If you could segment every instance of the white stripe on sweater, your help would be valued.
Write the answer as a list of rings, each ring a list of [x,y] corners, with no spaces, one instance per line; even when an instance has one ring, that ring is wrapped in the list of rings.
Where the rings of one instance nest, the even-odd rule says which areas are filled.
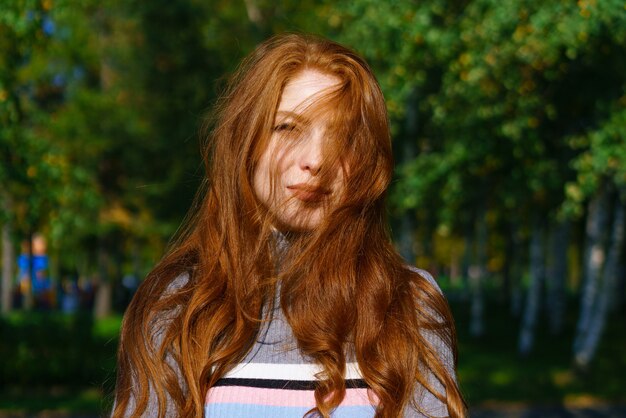
[[[316,364],[283,364],[261,363],[240,363],[224,376],[224,378],[269,379],[283,380],[312,381],[316,380],[315,374],[322,372],[322,367]],[[358,363],[354,362],[352,363],[346,363],[346,368],[345,379],[358,379],[362,378]]]

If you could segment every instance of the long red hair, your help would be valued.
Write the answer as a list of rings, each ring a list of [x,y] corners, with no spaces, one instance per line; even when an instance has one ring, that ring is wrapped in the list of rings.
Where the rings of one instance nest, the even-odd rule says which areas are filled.
[[[114,417],[121,417],[132,403],[135,417],[145,410],[151,390],[157,396],[161,417],[170,401],[180,416],[202,416],[205,396],[209,388],[248,353],[259,331],[264,304],[273,304],[275,291],[280,291],[280,303],[301,351],[324,369],[315,391],[316,408],[310,412],[326,417],[341,403],[346,391],[343,377],[349,350],[358,362],[363,378],[379,399],[376,417],[398,417],[410,402],[419,410],[415,389],[422,386],[447,405],[450,417],[464,417],[466,407],[451,369],[432,342],[432,335],[453,353],[456,366],[456,341],[453,320],[445,298],[430,281],[408,268],[392,246],[386,221],[384,197],[392,176],[393,165],[387,116],[383,95],[368,65],[353,52],[334,42],[310,36],[292,34],[275,37],[260,45],[242,64],[219,103],[203,151],[207,177],[182,228],[167,253],[145,279],[125,313],[120,340]],[[286,234],[289,244],[282,252],[277,252],[277,234],[272,232],[272,214],[257,201],[252,183],[256,165],[271,134],[275,114],[284,86],[305,69],[333,75],[341,84],[310,112],[330,112],[334,117],[332,140],[325,151],[327,159],[335,159],[346,168],[342,200],[329,208],[322,224],[310,231]],[[446,391],[439,394],[426,374],[434,375]]]

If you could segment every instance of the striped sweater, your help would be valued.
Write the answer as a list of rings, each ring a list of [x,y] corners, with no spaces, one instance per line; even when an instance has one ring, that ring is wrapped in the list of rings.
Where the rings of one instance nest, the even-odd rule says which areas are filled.
[[[253,347],[241,363],[236,365],[206,393],[204,412],[205,418],[293,418],[302,417],[316,405],[314,395],[316,374],[321,371],[320,367],[301,354],[296,345],[295,338],[278,303],[271,320],[264,324]],[[332,413],[333,418],[363,418],[374,417],[377,400],[375,395],[368,388],[361,376],[358,365],[352,356],[348,356],[345,378],[346,382],[346,395],[342,402]],[[441,402],[433,395],[419,387],[415,394],[418,404],[429,414],[434,417],[448,417],[446,405]],[[438,338],[433,335],[425,334],[429,341],[437,347],[449,371],[454,375],[452,354]],[[156,397],[151,395],[148,408],[144,416],[150,417],[158,415]],[[403,416],[413,418],[426,416],[407,406]],[[442,384],[432,374],[428,380],[434,387],[443,392]],[[173,416],[173,402],[168,398],[168,410],[166,416]],[[424,270],[417,271],[437,286],[433,278]],[[186,277],[181,277],[177,282],[186,281]],[[131,398],[130,413],[134,403]]]

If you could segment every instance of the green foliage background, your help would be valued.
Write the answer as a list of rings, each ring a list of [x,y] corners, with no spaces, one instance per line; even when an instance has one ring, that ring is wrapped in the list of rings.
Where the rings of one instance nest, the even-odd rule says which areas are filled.
[[[351,2],[177,1],[162,2],[9,0],[0,14],[1,43],[0,90],[2,166],[0,176],[16,207],[10,214],[22,231],[46,231],[59,255],[93,246],[80,244],[113,232],[140,241],[146,259],[158,257],[164,242],[178,225],[203,174],[199,160],[198,128],[237,62],[260,41],[283,30],[319,33],[353,47],[369,61],[380,81],[386,96],[398,150],[407,142],[416,148],[414,157],[400,165],[391,204],[399,213],[407,209],[438,208],[434,222],[456,231],[467,219],[466,212],[486,195],[496,210],[521,219],[537,208],[554,216],[581,217],[585,199],[593,194],[600,179],[608,178],[621,187],[626,179],[624,159],[626,9],[620,0],[565,2],[553,0],[547,2],[478,0],[448,4],[442,0],[381,2],[365,0]],[[410,98],[415,96],[417,129],[407,135],[406,114]],[[54,32],[45,32],[46,22],[54,22]]]

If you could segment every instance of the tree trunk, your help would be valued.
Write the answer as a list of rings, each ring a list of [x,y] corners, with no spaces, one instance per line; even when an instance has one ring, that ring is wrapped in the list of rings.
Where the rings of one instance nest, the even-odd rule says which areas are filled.
[[[138,238],[134,238],[132,246],[132,259],[133,273],[138,280],[143,279],[143,274],[141,260],[141,245]]]
[[[597,301],[593,304],[594,310],[590,316],[588,327],[584,330],[583,337],[579,343],[578,348],[575,352],[574,357],[576,366],[582,369],[587,369],[593,358],[605,326],[611,298],[615,290],[619,265],[624,243],[624,225],[626,208],[619,198],[616,198],[611,240],[608,254],[602,276],[602,282],[600,287],[600,291],[597,295]]]
[[[33,287],[35,277],[33,277],[34,269],[33,239],[33,234],[32,232],[28,234],[28,270],[26,275],[27,279],[27,283],[24,289],[23,300],[23,308],[27,311],[32,310],[34,306],[34,302]]]
[[[246,10],[249,21],[260,27],[263,23],[263,16],[259,7],[256,1],[252,0],[243,0],[246,7]]]
[[[522,248],[522,244],[518,225],[517,221],[510,223],[510,233],[509,240],[511,248],[508,260],[510,295],[510,313],[515,318],[519,318],[522,313],[522,302],[523,298],[522,283],[521,279],[523,274],[521,267],[525,265],[524,258],[524,252],[520,250]]]
[[[60,305],[60,294],[58,294],[59,288],[62,283],[61,276],[61,270],[59,253],[58,249],[54,248],[51,245],[48,250],[49,263],[49,267],[48,271],[50,283],[51,295],[51,299],[50,301],[52,308],[58,308]]]
[[[461,257],[457,251],[453,251],[450,255],[449,273],[450,283],[451,287],[459,287],[461,280]]]
[[[104,247],[104,245],[101,241],[98,246],[98,273],[99,277],[94,304],[94,317],[97,319],[101,319],[111,315],[112,308],[112,292],[111,281],[109,275],[110,256]]]
[[[626,293],[626,260],[623,258],[619,264],[617,270],[617,282],[615,286],[615,291],[611,300],[609,308],[610,312],[617,312],[621,310],[623,306]]]
[[[479,337],[485,334],[484,317],[484,306],[483,283],[486,275],[487,247],[488,234],[486,218],[486,204],[483,203],[477,218],[477,226],[476,257],[475,264],[470,268],[469,275],[472,299],[471,304],[470,334],[474,337]]]
[[[12,211],[11,203],[8,196],[4,195],[2,201],[3,209],[6,215],[6,220],[3,224],[1,234],[2,238],[2,271],[1,294],[1,311],[4,316],[11,311],[12,305],[12,298],[15,254],[12,239],[12,227],[10,218]]]
[[[546,277],[548,286],[548,308],[550,331],[552,335],[560,335],[563,330],[564,317],[566,306],[566,292],[567,266],[567,252],[569,245],[569,233],[570,225],[569,221],[565,220],[559,222],[551,228],[550,240],[550,245],[551,259]]]
[[[398,160],[402,165],[412,160],[416,157],[416,143],[418,132],[417,92],[413,91],[409,96],[407,101],[405,133],[402,143]],[[406,210],[402,216],[399,239],[400,255],[411,264],[415,263],[416,256],[415,247],[416,215],[414,210]]]
[[[513,242],[513,238],[512,234],[506,234],[505,238],[504,255],[504,260],[505,260],[502,271],[502,286],[499,295],[500,303],[510,306],[512,291],[512,286],[511,286],[513,270],[513,259],[515,252],[515,248]],[[513,230],[512,223],[507,223],[506,227]]]
[[[530,241],[530,283],[527,294],[524,312],[522,320],[518,346],[519,355],[526,356],[533,350],[535,332],[537,319],[539,312],[541,296],[541,291],[544,280],[545,271],[544,230],[542,219],[537,218],[533,223],[532,235]]]
[[[410,264],[414,264],[416,259],[414,244],[414,234],[416,226],[414,218],[415,214],[413,210],[408,210],[402,215],[399,236],[399,251],[403,258]]]
[[[471,286],[469,282],[470,272],[472,269],[472,262],[474,258],[474,225],[472,222],[467,222],[464,231],[464,246],[463,255],[461,261],[461,272],[462,288],[461,299],[464,301],[468,301],[471,293]]]
[[[578,353],[581,349],[586,336],[585,335],[590,328],[592,316],[594,311],[597,298],[596,296],[601,272],[605,259],[605,238],[608,225],[609,197],[609,191],[606,184],[601,184],[598,193],[589,201],[586,228],[586,237],[587,241],[584,259],[584,284],[581,296],[580,311],[574,343],[574,353]]]

